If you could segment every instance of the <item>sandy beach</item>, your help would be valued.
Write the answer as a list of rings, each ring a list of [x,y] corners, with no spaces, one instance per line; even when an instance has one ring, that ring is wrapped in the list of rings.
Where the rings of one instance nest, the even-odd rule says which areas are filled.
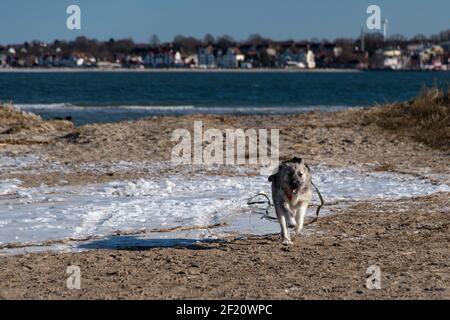
[[[449,229],[448,194],[402,201],[377,203],[361,203],[335,216],[321,219],[307,235],[295,240],[295,247],[283,247],[278,241],[278,236],[254,237],[239,240],[197,244],[172,248],[131,248],[123,250],[100,250],[74,254],[60,253],[46,253],[0,258],[1,296],[6,299],[382,299],[449,299]],[[382,275],[382,290],[369,290],[365,287],[367,267],[373,264],[380,265]],[[66,277],[65,270],[70,265],[80,266],[82,273],[82,289],[70,291],[65,287]],[[440,206],[447,203],[446,213]]]
[[[280,154],[282,159],[300,155],[310,163],[320,175],[322,171],[342,173],[349,168],[366,176],[399,178],[399,190],[417,185],[416,196],[357,199],[328,207],[329,212],[316,223],[308,226],[292,248],[281,245],[278,234],[272,233],[256,235],[244,234],[181,244],[170,247],[155,245],[154,239],[144,239],[136,245],[117,248],[105,246],[80,252],[40,252],[0,256],[0,298],[9,299],[224,299],[450,299],[450,204],[448,188],[450,181],[450,158],[448,126],[444,126],[437,140],[424,128],[427,138],[419,136],[413,126],[401,128],[398,113],[405,105],[393,105],[331,112],[316,111],[290,116],[223,116],[201,115],[154,117],[133,121],[75,127],[70,121],[58,120],[44,121],[38,117],[6,108],[0,109],[0,156],[5,161],[12,161],[9,168],[0,171],[0,181],[21,181],[20,188],[36,190],[41,187],[70,188],[141,179],[145,181],[169,178],[175,175],[184,176],[187,180],[232,178],[237,181],[256,178],[258,171],[250,168],[241,169],[219,166],[210,172],[202,167],[167,166],[174,143],[170,139],[172,131],[178,128],[192,129],[194,121],[202,120],[204,128],[276,128],[280,130]],[[366,269],[372,265],[380,266],[383,285],[379,291],[366,289]],[[71,265],[81,266],[82,290],[69,290],[66,286],[66,268]],[[379,121],[387,114],[391,115],[388,123]],[[427,185],[428,194],[420,194],[423,185]]]

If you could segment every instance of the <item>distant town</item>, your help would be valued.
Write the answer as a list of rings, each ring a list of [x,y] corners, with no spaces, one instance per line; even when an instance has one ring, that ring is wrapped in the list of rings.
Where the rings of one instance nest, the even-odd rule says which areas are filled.
[[[12,45],[0,45],[0,69],[37,68],[55,69],[60,68],[85,68],[109,70],[118,69],[149,69],[153,68],[206,69],[254,69],[258,68],[289,69],[349,69],[372,70],[386,69],[393,70],[415,70],[450,71],[450,29],[429,37],[419,35],[409,38],[399,35],[394,35],[387,38],[382,34],[361,32],[359,39],[338,39],[331,41],[314,39],[301,41],[288,40],[284,41],[276,41],[257,34],[251,35],[246,41],[236,41],[230,36],[215,37],[209,34],[202,39],[177,35],[172,42],[161,43],[156,35],[150,37],[148,43],[136,43],[130,39],[102,41],[80,37],[72,41],[64,41],[56,40],[51,43],[35,41]]]

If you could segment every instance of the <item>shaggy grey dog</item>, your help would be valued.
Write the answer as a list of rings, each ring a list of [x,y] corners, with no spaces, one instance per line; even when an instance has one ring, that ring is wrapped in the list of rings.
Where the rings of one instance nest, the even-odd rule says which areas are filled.
[[[283,162],[275,173],[269,177],[269,181],[272,182],[272,197],[277,217],[281,227],[281,239],[283,244],[288,245],[293,245],[289,232],[288,227],[295,227],[295,232],[298,236],[303,228],[305,215],[308,207],[312,199],[312,187],[310,169],[303,159],[295,157],[293,159]]]

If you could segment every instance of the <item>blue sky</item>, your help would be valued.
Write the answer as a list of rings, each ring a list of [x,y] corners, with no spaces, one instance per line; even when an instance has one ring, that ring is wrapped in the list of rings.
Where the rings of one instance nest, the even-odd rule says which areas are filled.
[[[0,44],[15,43],[37,39],[50,42],[55,39],[71,39],[83,35],[103,40],[111,38],[132,38],[136,41],[147,42],[151,34],[158,34],[162,41],[172,40],[176,34],[190,35],[202,38],[208,32],[214,35],[228,34],[239,40],[246,39],[250,33],[258,33],[276,39],[299,39],[349,37],[357,37],[367,18],[366,9],[370,3],[381,6],[383,16],[388,17],[390,25],[389,33],[410,36],[420,33],[428,35],[450,28],[450,0],[387,0],[383,1],[377,0],[282,0],[276,1],[256,0],[75,0],[0,0]],[[69,31],[66,27],[66,7],[71,4],[78,4],[82,10],[82,31]]]

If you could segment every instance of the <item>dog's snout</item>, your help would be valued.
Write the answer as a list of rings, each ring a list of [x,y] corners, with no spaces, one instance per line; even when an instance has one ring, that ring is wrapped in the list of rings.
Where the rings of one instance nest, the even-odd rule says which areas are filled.
[[[296,179],[294,181],[293,179],[291,183],[292,187],[298,188],[300,186],[300,182]]]

